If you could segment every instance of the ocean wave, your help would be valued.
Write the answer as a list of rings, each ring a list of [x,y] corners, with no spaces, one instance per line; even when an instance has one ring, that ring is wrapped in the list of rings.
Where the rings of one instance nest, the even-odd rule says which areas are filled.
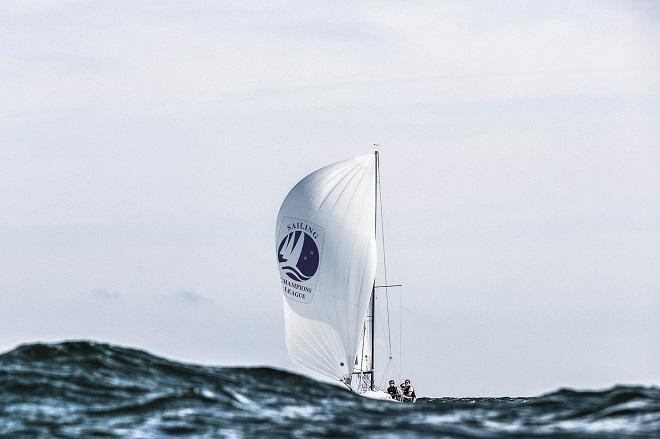
[[[22,345],[0,357],[0,437],[176,437],[398,437],[495,438],[503,437],[584,438],[645,438],[660,437],[660,389],[655,387],[619,386],[599,391],[563,389],[537,397],[521,398],[420,398],[415,405],[380,402],[356,396],[339,387],[285,371],[266,367],[212,367],[175,362],[140,350],[89,341]]]

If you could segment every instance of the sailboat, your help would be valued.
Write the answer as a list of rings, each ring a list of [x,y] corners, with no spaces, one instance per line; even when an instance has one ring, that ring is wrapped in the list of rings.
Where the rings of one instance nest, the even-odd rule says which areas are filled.
[[[379,154],[375,153],[335,163],[317,170],[306,176],[292,188],[281,205],[276,223],[276,247],[283,298],[286,347],[293,363],[342,383],[353,392],[374,399],[392,400],[389,395],[377,388],[374,356],[376,294],[377,244],[377,232],[379,188]]]

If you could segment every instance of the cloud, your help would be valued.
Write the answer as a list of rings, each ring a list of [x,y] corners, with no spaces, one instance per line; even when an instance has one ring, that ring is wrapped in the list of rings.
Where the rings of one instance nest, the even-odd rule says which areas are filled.
[[[193,304],[210,303],[214,301],[207,297],[193,291],[189,290],[182,290],[170,296],[170,297],[178,302],[185,303]]]
[[[114,291],[110,291],[102,288],[98,288],[90,292],[91,297],[96,300],[118,300],[123,298],[123,295],[121,293]]]

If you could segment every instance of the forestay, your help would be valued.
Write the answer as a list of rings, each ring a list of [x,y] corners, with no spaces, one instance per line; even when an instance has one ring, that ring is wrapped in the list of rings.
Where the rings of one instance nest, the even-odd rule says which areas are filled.
[[[284,297],[284,312],[286,343],[289,355],[295,363],[333,378],[343,380],[349,378],[360,350],[365,318],[374,282],[377,262],[374,219],[375,205],[374,193],[375,181],[374,156],[368,155],[333,164],[313,172],[294,186],[285,199],[280,209],[277,222],[276,248]]]

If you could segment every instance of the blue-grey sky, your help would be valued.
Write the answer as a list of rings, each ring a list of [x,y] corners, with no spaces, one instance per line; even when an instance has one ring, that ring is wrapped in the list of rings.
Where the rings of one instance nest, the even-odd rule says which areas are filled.
[[[654,1],[462,2],[342,2],[6,1],[0,11],[0,350],[25,342],[89,338],[138,347],[186,361],[219,364],[265,364],[301,371],[287,359],[284,344],[280,288],[274,251],[275,222],[279,205],[292,185],[309,172],[328,163],[370,152],[372,143],[380,143],[389,280],[404,282],[404,370],[423,395],[529,395],[561,387],[601,387],[619,383],[660,384],[660,6]]]

